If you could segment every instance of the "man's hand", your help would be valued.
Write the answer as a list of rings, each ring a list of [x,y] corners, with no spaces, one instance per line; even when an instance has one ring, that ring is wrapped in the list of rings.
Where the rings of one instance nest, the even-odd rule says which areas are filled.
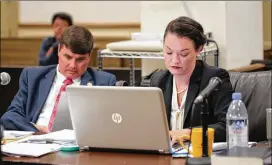
[[[46,52],[46,56],[49,56],[53,51],[53,47],[50,47],[48,51]]]
[[[190,136],[190,134],[191,130],[189,129],[182,129],[184,130],[179,130],[169,131],[169,132],[171,139],[172,145],[178,142],[181,137],[181,136],[185,135]],[[188,140],[190,139],[185,139]]]
[[[59,43],[57,40],[48,50],[46,53],[46,57],[50,56],[54,50],[55,49],[57,49],[59,44]]]
[[[34,125],[40,132],[45,133],[49,133],[50,132],[48,128],[44,126],[38,125]]]

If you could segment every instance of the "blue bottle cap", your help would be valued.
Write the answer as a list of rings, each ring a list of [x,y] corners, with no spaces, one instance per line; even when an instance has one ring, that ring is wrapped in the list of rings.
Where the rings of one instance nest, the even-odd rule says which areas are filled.
[[[232,99],[235,100],[241,100],[241,96],[242,98],[241,93],[233,93],[232,95]]]

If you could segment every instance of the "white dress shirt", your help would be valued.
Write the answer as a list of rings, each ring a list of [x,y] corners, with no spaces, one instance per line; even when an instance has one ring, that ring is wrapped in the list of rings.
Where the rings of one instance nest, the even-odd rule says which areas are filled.
[[[184,119],[184,113],[185,103],[187,95],[187,93],[188,89],[187,88],[185,92],[184,90],[184,93],[181,104],[182,105],[178,106],[177,93],[176,83],[174,77],[173,79],[173,88],[172,97],[172,101],[171,105],[172,105],[171,111],[171,115],[170,122],[172,130],[181,130],[183,129]]]
[[[57,65],[56,71],[56,75],[55,77],[49,93],[46,101],[40,114],[38,119],[36,123],[37,125],[41,125],[47,127],[49,123],[50,118],[52,114],[54,106],[56,99],[57,96],[61,87],[64,83],[62,82],[67,78],[59,72],[59,66]],[[73,80],[73,85],[79,85],[81,81],[81,78],[80,78]]]

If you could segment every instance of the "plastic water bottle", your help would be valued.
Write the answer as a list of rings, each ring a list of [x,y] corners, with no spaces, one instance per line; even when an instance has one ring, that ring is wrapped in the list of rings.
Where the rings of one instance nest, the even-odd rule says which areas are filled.
[[[228,148],[229,149],[236,146],[243,147],[248,147],[248,115],[247,110],[244,104],[241,99],[241,93],[233,93],[232,98],[233,100],[230,105],[228,109],[226,120],[227,120],[227,131],[226,136]]]

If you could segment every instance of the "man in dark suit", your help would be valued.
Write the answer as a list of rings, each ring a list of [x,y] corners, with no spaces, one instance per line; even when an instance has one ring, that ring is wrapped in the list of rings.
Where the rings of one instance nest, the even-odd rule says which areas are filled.
[[[49,127],[52,123],[54,114],[58,103],[58,97],[62,91],[64,91],[66,86],[70,84],[73,85],[85,85],[89,84],[101,86],[113,86],[116,82],[116,77],[111,74],[93,69],[88,67],[93,46],[93,37],[89,30],[83,27],[73,25],[66,29],[62,35],[58,47],[59,65],[52,65],[44,67],[38,67],[26,68],[22,71],[19,82],[20,86],[18,93],[16,94],[7,111],[1,118],[2,123],[5,129],[9,130],[38,131],[46,133],[50,131]]]
[[[54,35],[55,36],[48,37],[43,40],[40,50],[39,57],[39,65],[41,66],[45,66],[49,65],[58,64],[58,46],[61,35],[63,33],[64,29],[72,25],[73,25],[72,15],[71,17],[68,13],[60,12],[55,14],[54,14],[52,18],[52,28]]]

